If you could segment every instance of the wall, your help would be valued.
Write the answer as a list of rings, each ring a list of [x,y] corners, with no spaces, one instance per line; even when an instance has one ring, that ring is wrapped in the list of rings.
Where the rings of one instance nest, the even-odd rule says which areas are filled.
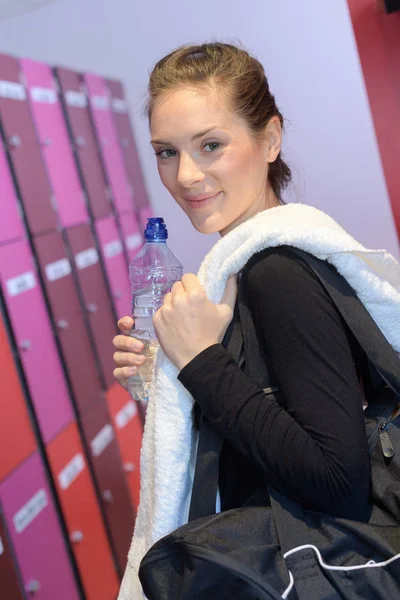
[[[133,2],[129,0],[66,0],[37,9],[31,13],[8,19],[0,23],[0,51],[121,78],[126,82],[140,154],[154,210],[167,217],[173,249],[183,261],[185,270],[195,271],[204,255],[218,237],[196,234],[160,184],[148,136],[147,124],[139,113],[145,96],[148,73],[158,58],[183,42],[199,42],[215,38],[231,41],[238,39],[264,63],[274,92],[287,120],[286,156],[295,173],[295,181],[288,198],[315,205],[327,211],[364,244],[371,247],[385,247],[398,256],[399,247],[349,13],[346,0],[313,0],[268,2],[256,0],[233,4],[227,0],[203,0],[194,13],[184,0],[169,2]]]

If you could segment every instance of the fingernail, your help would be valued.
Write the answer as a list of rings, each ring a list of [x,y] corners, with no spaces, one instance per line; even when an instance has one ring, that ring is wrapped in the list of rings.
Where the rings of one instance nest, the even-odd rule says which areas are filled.
[[[137,370],[137,368],[135,367],[131,367],[129,370],[129,374],[132,375],[136,374]]]
[[[134,350],[140,351],[142,349],[143,345],[143,343],[141,342],[134,342],[133,346]]]

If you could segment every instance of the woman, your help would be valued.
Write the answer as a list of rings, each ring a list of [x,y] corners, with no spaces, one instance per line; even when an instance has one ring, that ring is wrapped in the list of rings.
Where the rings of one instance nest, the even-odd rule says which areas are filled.
[[[211,302],[195,274],[187,274],[174,285],[154,319],[154,324],[162,350],[179,371],[178,378],[213,426],[225,439],[220,459],[219,488],[222,511],[246,505],[262,505],[268,502],[267,484],[272,485],[307,509],[354,520],[365,520],[370,509],[371,467],[363,415],[363,396],[359,381],[363,363],[363,353],[314,273],[280,241],[253,254],[242,271],[250,307],[263,350],[274,373],[281,393],[279,398],[268,396],[237,365],[221,342],[232,318],[236,297],[236,277],[230,277],[221,303]],[[162,182],[197,230],[203,233],[219,232],[224,241],[265,214],[291,209],[283,206],[282,193],[292,176],[281,155],[283,119],[270,92],[262,65],[242,49],[221,42],[180,48],[161,60],[150,75],[148,113],[153,148]],[[115,378],[126,388],[128,379],[144,361],[141,343],[128,335],[134,322],[125,316],[118,324],[121,334],[114,338]],[[120,598],[136,598],[135,593],[122,590]],[[307,214],[307,207],[300,208],[300,214]],[[131,585],[125,575],[125,590]]]

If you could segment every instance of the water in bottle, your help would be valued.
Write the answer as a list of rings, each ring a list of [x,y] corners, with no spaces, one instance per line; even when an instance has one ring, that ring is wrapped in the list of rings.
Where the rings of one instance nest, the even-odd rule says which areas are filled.
[[[148,218],[144,234],[145,238],[145,243],[143,247],[131,262],[129,272],[132,295],[132,313],[135,323],[131,335],[143,342],[144,348],[142,352],[146,358],[144,364],[139,366],[137,374],[129,378],[129,390],[133,398],[144,402],[148,401],[153,372],[155,359],[159,345],[151,319],[163,303],[164,296],[169,292],[174,282],[181,280],[183,267],[167,245],[168,233],[163,218]]]

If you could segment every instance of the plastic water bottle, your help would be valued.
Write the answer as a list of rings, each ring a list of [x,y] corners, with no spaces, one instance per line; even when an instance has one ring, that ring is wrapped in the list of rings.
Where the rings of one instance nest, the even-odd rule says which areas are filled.
[[[132,295],[132,315],[135,321],[134,328],[131,332],[131,336],[143,342],[144,348],[142,352],[146,358],[145,362],[139,366],[137,374],[129,378],[129,391],[134,399],[147,402],[150,391],[155,359],[159,345],[152,322],[153,317],[162,304],[164,297],[171,289],[173,283],[181,279],[183,267],[167,245],[168,232],[163,218],[148,218],[144,234],[145,238],[145,244],[130,264],[129,273]]]

